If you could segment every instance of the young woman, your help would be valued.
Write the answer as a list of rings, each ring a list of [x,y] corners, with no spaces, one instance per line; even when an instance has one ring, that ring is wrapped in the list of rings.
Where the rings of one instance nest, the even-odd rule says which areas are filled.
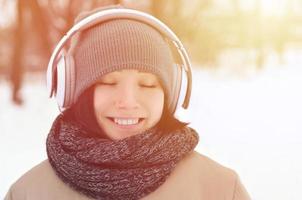
[[[172,34],[157,25],[161,23],[145,13],[122,8],[112,8],[90,13],[80,19],[80,28],[68,35],[66,40],[59,45],[51,59],[49,69],[52,93],[58,97],[59,105],[65,109],[55,120],[49,133],[46,143],[48,158],[25,174],[11,187],[6,196],[6,200],[28,199],[32,200],[63,199],[103,199],[114,200],[159,199],[223,200],[246,200],[250,199],[235,172],[194,151],[198,141],[198,134],[185,123],[181,122],[173,116],[179,96],[180,81],[175,63],[180,58],[186,61],[186,54],[177,52],[165,34]],[[64,54],[62,47],[70,40],[66,55],[57,59],[57,54]]]

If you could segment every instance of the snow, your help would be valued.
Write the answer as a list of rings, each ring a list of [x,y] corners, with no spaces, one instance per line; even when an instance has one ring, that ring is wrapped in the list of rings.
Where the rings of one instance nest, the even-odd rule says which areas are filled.
[[[191,126],[199,132],[200,140],[197,150],[224,165],[233,169],[237,172],[253,199],[258,200],[272,199],[277,200],[302,200],[302,155],[302,113],[302,60],[300,51],[289,51],[285,56],[286,64],[280,65],[275,62],[273,57],[266,64],[263,70],[258,71],[248,66],[243,76],[232,75],[233,68],[227,67],[216,70],[194,68],[193,78],[193,89],[190,107],[187,111],[180,110],[178,114],[183,119],[191,122]],[[0,173],[0,199],[3,198],[10,185],[28,170],[46,158],[45,145],[46,136],[54,119],[59,112],[54,100],[47,98],[46,88],[42,76],[30,74],[26,76],[26,81],[22,92],[25,98],[25,105],[21,107],[12,105],[9,98],[9,87],[6,81],[0,80]]]

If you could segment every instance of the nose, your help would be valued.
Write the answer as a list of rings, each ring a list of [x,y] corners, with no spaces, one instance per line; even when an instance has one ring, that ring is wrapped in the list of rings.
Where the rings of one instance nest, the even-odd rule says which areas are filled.
[[[117,108],[122,109],[128,110],[132,109],[136,109],[139,107],[138,98],[137,92],[135,87],[126,84],[122,86],[115,92],[117,92],[116,96],[117,96],[115,104],[116,104]]]

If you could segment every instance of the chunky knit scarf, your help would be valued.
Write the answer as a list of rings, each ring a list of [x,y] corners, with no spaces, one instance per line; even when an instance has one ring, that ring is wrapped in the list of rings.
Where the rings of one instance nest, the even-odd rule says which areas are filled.
[[[117,200],[134,200],[142,198],[155,190],[164,183],[178,162],[194,149],[198,141],[198,136],[194,130],[188,127],[169,133],[161,133],[155,129],[151,129],[143,133],[119,140],[115,141],[98,137],[91,134],[79,125],[69,120],[64,119],[63,115],[59,115],[54,122],[47,139],[47,152],[50,163],[58,176],[67,184],[74,189],[88,196],[96,199]]]

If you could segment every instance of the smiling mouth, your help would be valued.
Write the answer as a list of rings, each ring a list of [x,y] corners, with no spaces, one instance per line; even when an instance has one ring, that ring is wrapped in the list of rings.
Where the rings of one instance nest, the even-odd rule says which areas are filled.
[[[144,118],[120,118],[108,117],[108,119],[109,119],[116,124],[122,126],[131,126],[139,124],[140,122],[144,120]]]

